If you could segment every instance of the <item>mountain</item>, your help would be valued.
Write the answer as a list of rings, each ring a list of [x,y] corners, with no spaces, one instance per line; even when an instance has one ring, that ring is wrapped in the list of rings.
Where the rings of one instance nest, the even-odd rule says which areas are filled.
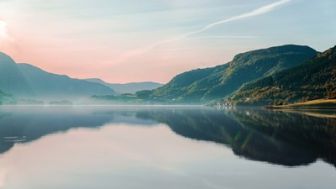
[[[3,92],[3,91],[0,90],[0,105],[5,104],[15,104],[17,102],[15,98],[13,96]]]
[[[34,66],[27,64],[18,64],[13,61],[10,57],[2,53],[0,55],[0,88],[3,92],[11,94],[17,97],[32,98],[48,98],[46,99],[55,98],[57,99],[62,98],[70,98],[85,97],[95,95],[107,95],[114,94],[113,90],[103,85],[86,81],[71,78],[67,76],[50,73],[43,70]]]
[[[232,98],[233,102],[237,104],[254,104],[259,105],[272,104],[279,105],[310,100],[328,98],[336,98],[336,46],[324,52],[319,54],[314,58],[304,64],[297,67],[280,72],[267,77],[252,83],[247,84],[240,89]]]
[[[7,93],[16,94],[22,94],[31,95],[34,93],[33,92],[26,79],[16,63],[14,61],[12,58],[5,54],[0,52],[0,90]]]
[[[155,100],[160,102],[175,103],[203,103],[229,96],[244,84],[273,74],[277,72],[297,66],[303,63],[316,55],[318,53],[313,49],[307,46],[291,45],[283,45],[285,46],[280,46],[246,52],[236,55],[232,61],[226,64],[210,68],[200,69],[190,71],[180,74],[175,77],[167,84],[157,89],[150,91],[142,91],[138,93],[138,96],[150,100]]]
[[[100,79],[96,78],[92,78],[90,79],[86,79],[86,81],[94,82],[95,83],[99,83],[109,87],[113,89],[116,93],[120,94],[131,93],[135,93],[139,91],[146,90],[152,90],[160,87],[164,85],[163,84],[155,82],[134,82],[122,84],[116,83],[108,83]]]

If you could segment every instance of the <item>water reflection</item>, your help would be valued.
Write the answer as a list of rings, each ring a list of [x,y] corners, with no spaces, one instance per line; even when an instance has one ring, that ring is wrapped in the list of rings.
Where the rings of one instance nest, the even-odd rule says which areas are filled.
[[[263,110],[235,110],[219,111],[208,108],[139,108],[131,107],[125,108],[83,107],[67,107],[49,108],[45,107],[7,108],[3,107],[0,111],[0,153],[4,154],[9,151],[16,143],[25,143],[33,141],[50,134],[64,132],[74,128],[98,128],[107,124],[116,123],[123,123],[130,125],[154,126],[158,123],[164,123],[173,131],[177,134],[191,139],[214,142],[231,148],[236,155],[244,157],[248,159],[267,162],[280,165],[291,166],[307,165],[314,162],[319,159],[336,166],[336,119],[328,117],[310,116],[310,114],[293,112],[278,112]]]

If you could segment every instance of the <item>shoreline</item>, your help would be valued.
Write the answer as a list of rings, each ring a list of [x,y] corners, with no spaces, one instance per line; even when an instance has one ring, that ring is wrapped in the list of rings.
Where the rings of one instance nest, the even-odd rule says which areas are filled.
[[[336,110],[336,99],[317,99],[315,100],[314,100],[303,102],[296,103],[284,105],[274,105],[266,106],[267,109],[299,109],[306,110],[304,109],[315,110],[319,110],[323,109],[324,110],[328,109],[332,110]]]

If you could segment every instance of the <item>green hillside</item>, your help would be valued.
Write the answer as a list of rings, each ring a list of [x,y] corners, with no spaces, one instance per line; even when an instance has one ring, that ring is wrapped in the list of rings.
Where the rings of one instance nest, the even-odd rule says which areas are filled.
[[[300,66],[280,72],[252,83],[247,84],[240,89],[232,98],[233,102],[236,104],[273,105],[278,105],[305,101],[317,99],[336,98],[336,47],[334,47],[318,55],[314,58],[306,63]]]
[[[226,64],[210,68],[193,70],[176,76],[167,84],[155,90],[149,91],[144,91],[137,93],[140,98],[159,102],[174,103],[203,103],[229,96],[231,94],[241,87],[245,83],[265,77],[277,72],[300,65],[317,54],[315,50],[307,46],[289,45],[285,45],[271,48],[252,51],[236,55],[232,61]]]

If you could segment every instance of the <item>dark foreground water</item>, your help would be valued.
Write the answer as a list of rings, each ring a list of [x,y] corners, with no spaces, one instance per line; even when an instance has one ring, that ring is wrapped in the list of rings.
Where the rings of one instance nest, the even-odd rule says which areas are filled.
[[[193,107],[83,107],[0,107],[0,189],[169,189],[247,189],[301,189],[332,189],[336,187],[336,125],[335,112],[276,112],[254,109],[219,111],[209,108]]]

